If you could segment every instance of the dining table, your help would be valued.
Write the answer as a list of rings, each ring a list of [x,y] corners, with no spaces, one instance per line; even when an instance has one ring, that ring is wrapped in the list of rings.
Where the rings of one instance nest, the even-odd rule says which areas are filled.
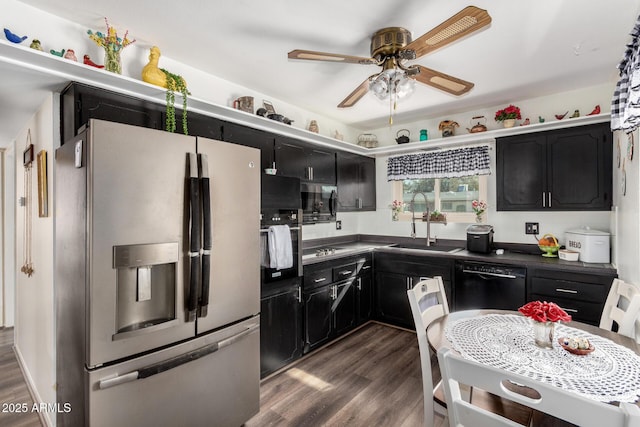
[[[513,372],[572,391],[593,400],[615,404],[619,402],[634,402],[640,407],[640,344],[633,339],[611,331],[577,321],[559,322],[554,325],[554,336],[552,349],[539,347],[534,343],[533,321],[516,311],[479,309],[451,312],[432,322],[427,329],[427,338],[431,349],[435,352],[442,348],[452,349],[463,357],[484,364]],[[581,355],[571,353],[563,347],[558,339],[565,338],[587,338],[593,348],[592,353]],[[547,424],[539,421],[532,425],[566,425],[559,422]],[[534,418],[543,419],[546,415],[538,413]]]

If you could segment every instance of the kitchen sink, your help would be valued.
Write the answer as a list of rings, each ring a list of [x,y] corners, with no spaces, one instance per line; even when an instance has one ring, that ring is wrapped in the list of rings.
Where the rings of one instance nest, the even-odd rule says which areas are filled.
[[[405,249],[420,250],[438,252],[455,253],[460,251],[465,248],[460,247],[440,245],[435,245],[427,246],[425,242],[417,242],[415,243],[400,243],[391,245],[392,248]]]

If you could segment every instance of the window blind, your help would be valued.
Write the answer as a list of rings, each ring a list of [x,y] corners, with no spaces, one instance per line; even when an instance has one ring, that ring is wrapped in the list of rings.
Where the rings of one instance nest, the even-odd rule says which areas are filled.
[[[441,151],[397,156],[388,158],[387,171],[388,181],[397,180],[429,178],[447,178],[478,175],[491,175],[489,151],[489,146],[477,146]]]

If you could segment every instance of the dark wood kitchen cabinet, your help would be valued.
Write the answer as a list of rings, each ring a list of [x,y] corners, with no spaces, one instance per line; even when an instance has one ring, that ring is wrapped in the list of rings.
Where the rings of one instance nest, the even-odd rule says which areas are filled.
[[[370,320],[372,300],[370,281],[371,276],[372,258],[371,253],[357,256],[347,257],[309,265],[304,267],[304,289],[303,293],[304,311],[304,353],[311,351],[353,329],[358,325]]]
[[[354,211],[372,211],[376,210],[376,189],[375,166],[375,159],[345,152],[338,152],[336,156],[336,164],[338,195],[338,204],[339,210],[343,212]]]
[[[454,263],[453,259],[437,257],[404,255],[379,252],[375,254],[375,318],[381,321],[408,328],[415,329],[407,294],[407,290],[412,289],[421,279],[437,276],[442,276],[450,309],[453,301],[452,282]]]
[[[543,132],[511,136],[497,139],[497,174],[497,211],[548,210],[553,211],[610,210],[612,201],[612,135],[608,123],[603,123]]]
[[[536,300],[553,302],[561,306],[574,320],[598,326],[605,302],[613,280],[617,275],[612,268],[610,274],[594,274],[578,272],[569,272],[536,267],[527,269],[527,302]]]
[[[223,141],[260,149],[261,153],[261,169],[272,168],[274,160],[274,145],[276,135],[271,133],[236,124],[224,122],[222,129],[222,139]]]
[[[302,294],[301,285],[298,283],[291,286],[276,290],[270,294],[261,298],[261,318],[260,341],[261,379],[302,356],[303,350],[302,336],[303,332],[302,321]]]
[[[278,174],[299,178],[303,181],[313,182],[334,185],[336,184],[336,170],[335,151],[318,148],[309,144],[304,144],[293,139],[279,136],[276,136],[274,154]]]
[[[61,92],[60,107],[61,127],[61,145],[69,139],[77,135],[82,128],[88,124],[89,119],[98,119],[160,130],[164,129],[163,115],[165,106],[114,92],[78,83],[71,83]]]
[[[159,130],[165,130],[166,106],[162,104],[147,101],[107,90],[78,83],[70,83],[61,93],[61,143],[78,134],[79,129],[88,124],[89,119],[97,119]],[[222,135],[222,121],[215,118],[192,112],[188,112],[187,121],[189,135],[203,137],[220,140]],[[176,133],[182,133],[182,109],[176,108]]]

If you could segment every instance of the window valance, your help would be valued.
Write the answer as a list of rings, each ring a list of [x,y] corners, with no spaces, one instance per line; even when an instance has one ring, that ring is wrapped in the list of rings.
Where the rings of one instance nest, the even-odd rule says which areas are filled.
[[[447,178],[477,175],[487,175],[491,173],[489,151],[489,146],[477,146],[441,151],[397,156],[388,158],[387,173],[388,181],[397,180],[425,178]]]

